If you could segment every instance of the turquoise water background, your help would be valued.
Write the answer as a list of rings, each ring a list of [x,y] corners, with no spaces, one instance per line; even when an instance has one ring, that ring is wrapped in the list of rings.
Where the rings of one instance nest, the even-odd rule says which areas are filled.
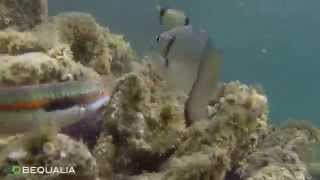
[[[282,123],[289,119],[308,120],[320,127],[320,69],[320,14],[319,10],[320,1],[315,0],[202,0],[171,0],[171,7],[184,10],[190,16],[191,22],[195,27],[207,29],[215,43],[223,52],[222,81],[240,80],[241,82],[253,84],[262,84],[268,96],[270,107],[270,118],[273,123]],[[151,46],[160,30],[155,0],[66,0],[49,1],[49,11],[51,15],[66,11],[78,11],[91,13],[101,24],[109,26],[112,32],[124,34],[135,50],[142,54]]]

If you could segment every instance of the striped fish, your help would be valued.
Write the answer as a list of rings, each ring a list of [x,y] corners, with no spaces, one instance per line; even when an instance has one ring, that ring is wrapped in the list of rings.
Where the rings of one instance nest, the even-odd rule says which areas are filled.
[[[108,102],[109,96],[101,81],[91,80],[93,81],[86,80],[88,81],[72,81],[55,83],[10,87],[0,87],[0,134],[5,135],[10,135],[18,133],[22,133],[30,131],[34,128],[45,122],[53,122],[61,128],[68,126],[85,118],[96,112]]]

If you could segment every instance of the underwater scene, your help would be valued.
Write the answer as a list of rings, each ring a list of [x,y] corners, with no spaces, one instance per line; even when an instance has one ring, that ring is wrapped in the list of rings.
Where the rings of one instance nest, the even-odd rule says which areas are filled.
[[[320,113],[318,104],[320,100],[319,65],[320,54],[317,35],[320,29],[319,1],[279,0],[205,0],[201,1],[191,0],[109,0],[105,1],[91,0],[0,0],[0,180],[320,180]]]

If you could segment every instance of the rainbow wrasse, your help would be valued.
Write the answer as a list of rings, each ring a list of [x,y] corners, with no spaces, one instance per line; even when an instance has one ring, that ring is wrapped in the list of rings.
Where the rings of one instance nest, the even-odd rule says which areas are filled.
[[[35,85],[31,85],[8,87],[0,87],[0,134],[8,135],[27,132],[45,122],[54,122],[59,127],[65,127],[79,121],[84,118],[101,109],[109,100],[109,96],[102,82],[97,80],[73,81]]]

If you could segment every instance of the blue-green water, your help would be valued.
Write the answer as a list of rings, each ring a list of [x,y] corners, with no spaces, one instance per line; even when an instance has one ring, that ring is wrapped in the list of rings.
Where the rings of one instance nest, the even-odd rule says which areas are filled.
[[[319,10],[320,0],[310,0],[306,1],[298,0],[204,0],[171,0],[172,7],[184,10],[189,15],[193,25],[207,30],[214,40],[216,44],[223,52],[224,59],[222,81],[239,80],[246,83],[258,83],[263,85],[269,98],[271,117],[273,122],[281,122],[289,119],[308,120],[320,126],[320,69],[320,14]],[[155,0],[109,0],[105,1],[93,0],[56,0],[49,3],[49,10],[51,15],[66,11],[81,11],[93,14],[99,22],[110,27],[113,32],[123,33],[135,49],[142,54],[151,44],[160,30],[157,13],[155,6]]]

